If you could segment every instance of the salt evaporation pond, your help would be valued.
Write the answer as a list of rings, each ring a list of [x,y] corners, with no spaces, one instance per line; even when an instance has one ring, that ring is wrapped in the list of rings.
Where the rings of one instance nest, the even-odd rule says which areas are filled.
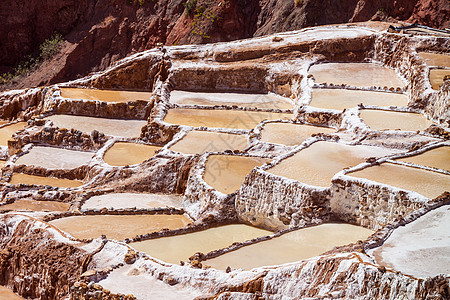
[[[15,164],[20,165],[29,165],[51,169],[71,169],[79,167],[84,165],[88,165],[90,161],[94,154],[91,152],[78,151],[60,148],[39,146],[34,146],[28,153],[20,157],[16,160]]]
[[[434,90],[439,90],[439,89],[443,82],[445,76],[450,76],[450,70],[448,69],[431,69],[430,71],[429,78],[431,85]]]
[[[169,109],[164,119],[167,123],[198,127],[226,128],[239,129],[252,129],[262,121],[267,119],[268,120],[286,119],[287,120],[292,118],[292,114],[252,111],[228,110],[191,109]]]
[[[6,161],[0,160],[0,168],[2,168],[6,165]]]
[[[175,90],[170,93],[170,102],[182,105],[203,105],[208,106],[223,105],[260,108],[273,109],[293,109],[293,103],[287,98],[274,94],[258,94],[236,93],[216,93],[192,92]]]
[[[9,183],[15,185],[22,184],[35,185],[39,185],[43,186],[47,185],[55,187],[66,188],[74,188],[83,185],[83,182],[77,180],[63,179],[59,178],[47,177],[18,173],[14,173]]]
[[[76,238],[83,239],[97,238],[102,235],[106,235],[110,239],[122,240],[126,238],[132,238],[136,236],[162,230],[163,228],[174,229],[182,228],[192,221],[185,215],[90,215],[88,216],[74,216],[53,220],[50,223],[62,230],[67,232]]]
[[[213,132],[192,130],[178,142],[169,148],[171,150],[177,152],[188,154],[193,154],[209,152],[221,152],[227,150],[241,150],[247,147],[247,136],[243,135]]]
[[[383,163],[377,166],[373,166],[354,172],[347,174],[350,176],[367,179],[407,190],[416,192],[428,198],[432,199],[440,195],[446,191],[450,191],[450,175],[447,175],[435,172],[399,165],[388,163]]]
[[[375,110],[361,110],[359,114],[364,123],[369,126],[373,130],[394,130],[399,129],[405,131],[412,131],[423,130],[429,127],[432,123],[424,115],[416,113],[396,112],[391,111]]]
[[[412,163],[425,166],[437,168],[445,170],[450,171],[450,147],[439,147],[425,152],[420,154],[404,158],[398,159],[396,160],[404,162]]]
[[[107,150],[103,158],[106,163],[112,166],[121,166],[138,164],[152,157],[157,150],[161,149],[161,147],[157,146],[141,144],[124,142],[116,142],[112,147]]]
[[[374,232],[363,227],[347,224],[330,223],[307,228],[300,229],[269,240],[246,246],[235,251],[230,252],[204,262],[205,265],[211,265],[213,268],[225,270],[229,265],[232,268],[241,268],[249,270],[253,268],[272,265],[276,265],[303,260],[319,255],[331,249],[336,246],[345,245],[366,239]]]
[[[351,166],[355,166],[365,161],[366,158],[373,157],[379,157],[391,154],[388,150],[380,148],[368,146],[351,146],[337,143],[320,141],[313,144],[307,148],[302,150],[290,157],[283,160],[278,164],[266,171],[275,175],[281,176],[296,180],[312,186],[329,187],[333,176],[340,171]]]
[[[227,155],[210,155],[207,161],[203,178],[205,182],[220,192],[227,194],[232,193],[240,188],[246,176],[254,167],[263,165],[265,163],[270,161],[269,159],[254,157],[233,156]]]
[[[358,106],[358,104],[384,106],[407,106],[408,102],[408,97],[403,94],[379,92],[339,89],[313,89],[312,94],[312,99],[309,105],[315,107],[329,109],[341,110]]]
[[[389,268],[403,272],[405,274],[420,277],[433,277],[442,274],[446,275],[450,274],[450,228],[449,224],[450,216],[450,206],[446,205],[431,211],[412,222],[403,226],[396,228],[382,246],[374,249],[371,253],[379,264]]]
[[[0,211],[4,211],[8,210],[15,211],[67,211],[70,206],[69,204],[55,201],[42,201],[19,199],[12,203],[0,206]]]
[[[323,127],[313,126],[300,124],[284,123],[265,123],[261,133],[261,142],[274,143],[281,144],[291,146],[298,145],[302,143],[314,134],[323,133],[332,133],[336,131],[335,129]]]
[[[142,92],[115,90],[101,90],[95,89],[73,88],[61,88],[61,96],[65,98],[74,99],[96,100],[100,101],[109,102],[124,102],[141,100],[144,101],[149,101],[153,93],[147,92]]]
[[[125,137],[139,137],[141,133],[141,128],[148,122],[144,120],[131,120],[113,119],[82,116],[66,115],[53,115],[45,118],[47,120],[51,120],[56,127],[70,129],[72,128],[83,132],[90,133],[94,130],[96,130],[107,135]]]
[[[441,54],[429,52],[419,52],[418,55],[425,60],[426,64],[430,66],[450,67],[450,55],[445,54]]]
[[[20,130],[24,129],[24,127],[28,124],[25,122],[20,122],[9,125],[5,126],[0,128],[0,146],[8,146],[8,140],[12,139],[13,134]]]
[[[189,257],[198,252],[205,254],[214,250],[221,249],[229,246],[236,242],[242,242],[263,236],[271,235],[272,232],[246,225],[240,224],[236,224],[212,228],[197,232],[174,236],[148,240],[128,244],[138,250],[144,252],[153,257],[169,263],[177,264],[181,261],[187,261]]]
[[[4,286],[0,286],[0,299],[9,300],[22,300],[25,299],[16,294],[10,289]]]
[[[336,85],[345,84],[360,87],[384,86],[391,87],[401,87],[405,86],[404,82],[401,79],[393,70],[378,64],[372,63],[324,63],[311,66],[308,72],[313,75],[316,83],[332,83]]]
[[[182,208],[182,197],[178,195],[153,194],[135,193],[112,193],[110,194],[106,194],[94,196],[90,198],[83,204],[82,209],[100,209],[104,208],[125,209],[130,209],[135,208],[140,209],[164,207],[169,207]]]

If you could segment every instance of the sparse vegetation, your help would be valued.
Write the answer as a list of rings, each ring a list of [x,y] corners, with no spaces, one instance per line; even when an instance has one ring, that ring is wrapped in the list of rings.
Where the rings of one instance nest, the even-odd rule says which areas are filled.
[[[303,4],[303,0],[294,0],[294,3],[296,7],[298,7],[302,5]]]
[[[184,3],[185,9],[185,14],[188,15],[195,9],[197,4],[197,0],[189,0]]]

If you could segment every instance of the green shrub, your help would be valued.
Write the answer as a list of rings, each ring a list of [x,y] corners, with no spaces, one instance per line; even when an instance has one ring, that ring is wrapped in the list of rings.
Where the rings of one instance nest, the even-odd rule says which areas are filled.
[[[45,60],[50,58],[58,52],[60,51],[62,44],[64,40],[61,34],[54,34],[52,37],[44,41],[40,46],[40,57]]]
[[[187,0],[184,4],[185,10],[185,14],[188,15],[196,8],[197,0]]]

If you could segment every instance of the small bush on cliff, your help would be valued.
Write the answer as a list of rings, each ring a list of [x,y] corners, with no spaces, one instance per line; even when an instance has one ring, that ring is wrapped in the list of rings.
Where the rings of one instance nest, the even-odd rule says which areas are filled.
[[[303,4],[303,0],[294,0],[294,3],[296,7],[298,7]]]
[[[185,14],[188,15],[196,8],[197,0],[188,0],[188,1],[184,3],[185,10]]]
[[[44,41],[40,46],[40,57],[44,60],[51,58],[53,56],[61,50],[62,44],[64,40],[61,34],[55,34],[50,38]]]

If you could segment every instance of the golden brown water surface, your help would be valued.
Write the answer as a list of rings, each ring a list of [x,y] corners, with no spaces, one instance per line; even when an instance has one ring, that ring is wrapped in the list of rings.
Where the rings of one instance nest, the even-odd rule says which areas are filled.
[[[78,88],[61,88],[61,96],[65,98],[76,99],[96,100],[100,101],[111,102],[123,102],[134,101],[138,100],[149,101],[152,95],[152,92],[141,92],[129,91],[109,90],[88,89]]]
[[[202,131],[197,131],[193,130],[195,131],[191,131],[179,141],[175,144],[169,148],[170,150],[187,154],[192,154],[210,152],[219,152],[227,150],[240,150],[244,149],[247,145],[247,136],[234,134],[212,132]]]
[[[39,185],[44,185],[42,186],[48,185],[56,187],[65,188],[78,187],[83,184],[81,181],[75,180],[64,179],[49,177],[38,176],[18,173],[14,173],[9,183],[14,185],[23,184],[34,185],[32,184]]]
[[[203,178],[209,185],[221,192],[227,194],[231,193],[239,189],[244,180],[245,177],[254,167],[262,165],[271,160],[267,159],[254,157],[231,156],[225,155],[210,155],[207,161],[205,171]]]
[[[439,147],[414,156],[398,159],[400,161],[412,163],[425,166],[437,168],[445,170],[450,171],[450,147]]]
[[[376,92],[339,89],[313,89],[311,103],[308,105],[320,108],[342,110],[348,108],[357,107],[361,102],[365,105],[390,106],[406,106],[408,102],[408,97],[403,94]]]
[[[8,139],[9,141],[12,137],[12,135],[18,131],[23,129],[27,124],[26,122],[19,122],[17,123],[5,126],[1,128],[0,129],[0,145],[3,146],[7,146],[8,144]]]
[[[0,286],[0,300],[21,300],[25,299],[16,294],[10,289],[4,286]]]
[[[450,76],[450,70],[448,69],[431,69],[430,72],[429,77],[431,85],[434,90],[439,90],[439,89],[443,82],[444,77],[446,76]]]
[[[229,225],[207,229],[202,231],[175,236],[149,240],[138,242],[128,244],[139,251],[145,252],[151,256],[170,263],[177,264],[181,261],[187,261],[189,257],[197,252],[201,252],[205,254],[211,251],[227,247],[236,242],[242,242],[253,239],[258,237],[270,235],[272,232],[246,225],[239,224]]]
[[[387,130],[385,129],[394,130],[399,129],[405,131],[412,131],[423,130],[429,127],[433,123],[424,116],[425,115],[414,113],[397,112],[378,110],[360,110],[360,116],[364,123],[374,130]]]
[[[229,266],[233,268],[242,268],[248,270],[253,268],[271,265],[277,265],[307,259],[321,254],[331,249],[336,246],[344,245],[368,238],[374,231],[358,226],[346,224],[324,224],[316,226],[302,229],[287,233],[282,236],[241,248],[235,251],[230,252],[204,262],[204,264],[209,265],[215,268],[224,270]]]
[[[119,166],[132,165],[140,163],[150,158],[154,155],[155,151],[159,150],[161,147],[156,146],[133,143],[123,142],[116,142],[112,147],[107,150],[103,158],[106,163],[112,166]]]
[[[59,202],[53,201],[47,201],[25,200],[16,200],[15,202],[7,205],[0,206],[0,211],[10,210],[21,211],[66,211],[69,209],[70,205],[66,203]]]
[[[261,135],[261,141],[264,142],[282,144],[290,146],[297,145],[302,143],[313,134],[322,133],[332,133],[336,131],[335,129],[322,127],[288,123],[268,123],[264,125]]]
[[[268,120],[285,119],[287,120],[292,118],[292,114],[264,112],[229,110],[212,110],[190,109],[170,109],[164,119],[164,121],[168,123],[198,127],[202,126],[206,127],[221,128],[246,129],[252,129],[262,121],[266,119]]]
[[[424,59],[427,65],[432,66],[450,67],[450,55],[444,54],[440,54],[428,52],[419,52],[418,55]]]
[[[121,240],[134,237],[138,235],[159,231],[164,228],[173,229],[177,229],[185,226],[191,222],[189,218],[184,215],[96,215],[94,216],[75,216],[63,218],[51,221],[50,223],[62,230],[67,232],[76,238],[82,239],[95,238],[105,235],[111,239]]]

